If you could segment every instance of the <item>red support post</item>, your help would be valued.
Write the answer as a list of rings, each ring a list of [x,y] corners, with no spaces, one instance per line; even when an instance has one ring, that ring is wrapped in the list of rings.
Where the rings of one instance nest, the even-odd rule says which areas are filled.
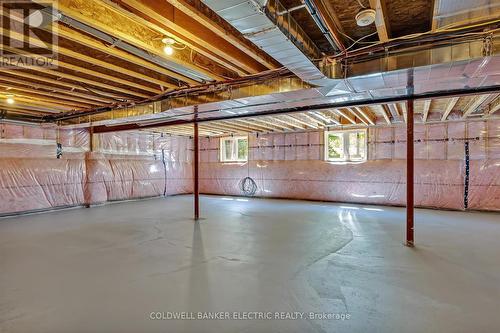
[[[407,102],[407,162],[406,185],[407,196],[406,211],[406,246],[410,247],[414,247],[414,100],[410,98]]]
[[[199,173],[200,165],[200,138],[198,130],[198,105],[195,105],[194,108],[194,142],[194,187],[193,191],[194,199],[194,218],[197,222],[200,218],[200,177]]]
[[[194,219],[199,221],[199,210],[200,212],[199,205],[199,137],[198,124],[196,121],[194,124]]]

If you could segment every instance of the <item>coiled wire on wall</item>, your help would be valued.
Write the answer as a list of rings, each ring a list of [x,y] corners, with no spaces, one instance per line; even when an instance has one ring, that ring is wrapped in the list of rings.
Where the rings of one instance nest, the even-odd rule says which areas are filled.
[[[257,185],[255,181],[250,177],[244,177],[239,183],[239,187],[242,193],[246,196],[254,196],[257,191]]]

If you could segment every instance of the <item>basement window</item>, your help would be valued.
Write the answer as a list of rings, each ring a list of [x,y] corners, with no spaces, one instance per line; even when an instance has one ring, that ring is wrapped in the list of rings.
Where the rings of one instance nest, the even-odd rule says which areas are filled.
[[[362,130],[330,131],[325,131],[325,158],[327,161],[340,162],[359,162],[366,161],[367,157],[367,133],[366,128]]]
[[[244,136],[239,136],[237,137],[226,137],[220,139],[220,158],[221,162],[244,162],[248,161],[248,137]]]

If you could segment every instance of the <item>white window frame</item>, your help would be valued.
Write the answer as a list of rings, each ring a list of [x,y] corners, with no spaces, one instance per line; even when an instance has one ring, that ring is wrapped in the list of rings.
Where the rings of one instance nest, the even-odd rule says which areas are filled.
[[[324,157],[325,161],[332,162],[357,163],[366,161],[368,156],[368,133],[367,129],[354,129],[352,130],[333,130],[324,132]],[[365,134],[365,151],[364,158],[360,159],[359,158],[355,159],[350,157],[349,150],[349,133],[357,133],[361,132]],[[343,152],[344,158],[329,158],[329,134],[334,134],[341,135],[342,139]]]
[[[229,137],[221,137],[220,140],[220,151],[219,158],[221,162],[226,163],[242,162],[246,162],[248,161],[249,149],[249,143],[248,136],[231,136]],[[238,159],[237,155],[238,151],[238,141],[240,140],[243,139],[247,141],[247,155],[246,159]],[[234,142],[233,143],[233,156],[231,159],[226,159],[225,148],[225,142],[229,140]],[[236,155],[234,155],[235,152]]]

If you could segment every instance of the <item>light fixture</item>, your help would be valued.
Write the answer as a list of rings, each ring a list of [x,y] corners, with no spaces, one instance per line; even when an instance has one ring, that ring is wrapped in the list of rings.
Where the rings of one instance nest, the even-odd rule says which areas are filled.
[[[163,48],[163,53],[164,51],[166,55],[172,55],[174,52],[174,44],[176,43],[175,39],[168,37],[166,37],[161,40],[161,42],[166,45]]]
[[[372,9],[363,9],[357,14],[355,18],[357,23],[357,25],[362,27],[370,25],[375,22],[376,16],[376,11]]]
[[[15,101],[14,96],[10,95],[8,95],[6,101],[6,103],[11,105],[15,103]]]
[[[171,55],[172,55],[174,50],[173,49],[170,45],[166,45],[163,49],[163,50],[165,54],[170,56]]]
[[[173,46],[176,42],[173,38],[167,37],[166,37],[162,39],[162,43],[165,44],[163,50],[166,55],[172,55],[174,51]]]

